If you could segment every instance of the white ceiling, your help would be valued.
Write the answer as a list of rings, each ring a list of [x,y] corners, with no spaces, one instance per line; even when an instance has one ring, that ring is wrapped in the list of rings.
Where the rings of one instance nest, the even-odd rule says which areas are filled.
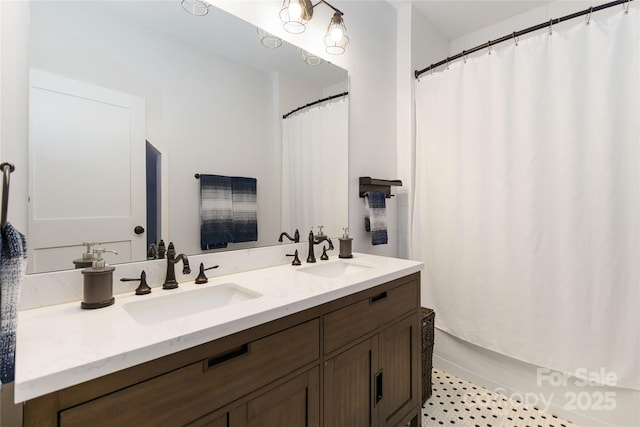
[[[548,3],[549,1],[514,0],[490,1],[480,0],[476,1],[440,0],[411,0],[412,5],[421,13],[447,38],[451,40],[507,19]]]

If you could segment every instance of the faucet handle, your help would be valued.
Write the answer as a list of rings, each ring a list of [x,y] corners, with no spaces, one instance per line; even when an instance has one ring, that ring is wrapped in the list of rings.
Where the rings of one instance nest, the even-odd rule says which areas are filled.
[[[285,256],[293,256],[294,258],[291,264],[295,266],[297,266],[301,265],[301,262],[298,256],[298,250],[296,249],[294,253],[295,254],[288,254]]]
[[[211,267],[205,268],[203,263],[200,263],[199,272],[199,274],[195,280],[196,285],[197,284],[203,284],[208,282],[208,278],[206,276],[204,272],[208,270],[214,269],[219,267],[219,265],[215,265]]]
[[[323,230],[322,230],[324,226],[320,225],[317,226],[319,231],[318,232],[317,237],[321,237],[324,236]]]
[[[130,281],[140,281],[140,285],[136,288],[135,293],[137,295],[143,295],[151,293],[151,289],[148,285],[146,281],[146,272],[143,270],[141,274],[140,278],[122,278],[119,280],[123,282]]]
[[[148,248],[147,253],[147,259],[151,260],[152,259],[156,259],[157,257],[157,246],[155,243],[151,243]]]

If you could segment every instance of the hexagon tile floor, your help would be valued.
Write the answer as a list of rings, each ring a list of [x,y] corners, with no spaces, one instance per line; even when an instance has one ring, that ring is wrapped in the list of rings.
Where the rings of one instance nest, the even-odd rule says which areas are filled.
[[[564,420],[536,408],[503,396],[497,393],[468,382],[448,373],[434,369],[432,376],[432,396],[424,403],[422,414],[422,427],[456,426],[461,427],[579,427],[578,425]]]

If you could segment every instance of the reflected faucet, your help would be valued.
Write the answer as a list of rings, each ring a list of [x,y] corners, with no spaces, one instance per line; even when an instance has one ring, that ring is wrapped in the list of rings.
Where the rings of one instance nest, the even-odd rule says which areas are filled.
[[[166,252],[167,260],[167,265],[166,278],[163,284],[162,289],[174,289],[178,287],[178,283],[175,276],[175,264],[182,260],[183,264],[183,274],[190,274],[191,272],[188,260],[186,254],[180,254],[176,256],[176,252],[174,246],[171,241]]]
[[[292,241],[296,243],[299,243],[300,239],[300,235],[298,229],[296,229],[294,235],[294,237],[291,237],[288,233],[284,232],[281,233],[278,239],[279,242],[283,242],[283,237],[285,237]]]
[[[307,259],[307,263],[315,263],[316,261],[314,250],[314,245],[318,244],[325,241],[329,244],[329,250],[333,250],[334,248],[333,244],[329,237],[325,235],[318,236],[314,236],[312,231],[310,231],[309,236],[309,250]]]

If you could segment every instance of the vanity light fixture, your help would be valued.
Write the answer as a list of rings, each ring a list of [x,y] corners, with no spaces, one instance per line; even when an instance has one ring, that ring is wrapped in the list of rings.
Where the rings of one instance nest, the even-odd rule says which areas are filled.
[[[301,49],[300,50],[300,51],[305,63],[311,66],[316,66],[321,64],[325,61],[323,59],[305,50]]]
[[[341,13],[335,12],[328,27],[327,32],[324,38],[327,53],[335,55],[343,54],[345,52],[345,48],[349,41],[349,39],[346,34],[346,27]]]
[[[282,39],[256,26],[257,33],[261,43],[264,46],[271,49],[279,48],[283,43]]]
[[[181,5],[185,11],[193,15],[198,16],[204,16],[208,14],[210,5],[202,0],[182,0]]]
[[[310,0],[284,0],[280,12],[280,18],[286,31],[295,34],[299,34],[305,31],[306,25],[313,15],[313,6]]]
[[[323,40],[326,48],[326,52],[333,55],[338,55],[344,53],[349,40],[346,34],[346,27],[344,21],[342,12],[324,0],[319,0],[316,4],[312,4],[310,0],[283,0],[282,6],[280,12],[280,18],[286,31],[296,34],[304,32],[307,24],[313,16],[313,9],[318,5],[322,3],[331,8],[334,12],[325,36]]]

